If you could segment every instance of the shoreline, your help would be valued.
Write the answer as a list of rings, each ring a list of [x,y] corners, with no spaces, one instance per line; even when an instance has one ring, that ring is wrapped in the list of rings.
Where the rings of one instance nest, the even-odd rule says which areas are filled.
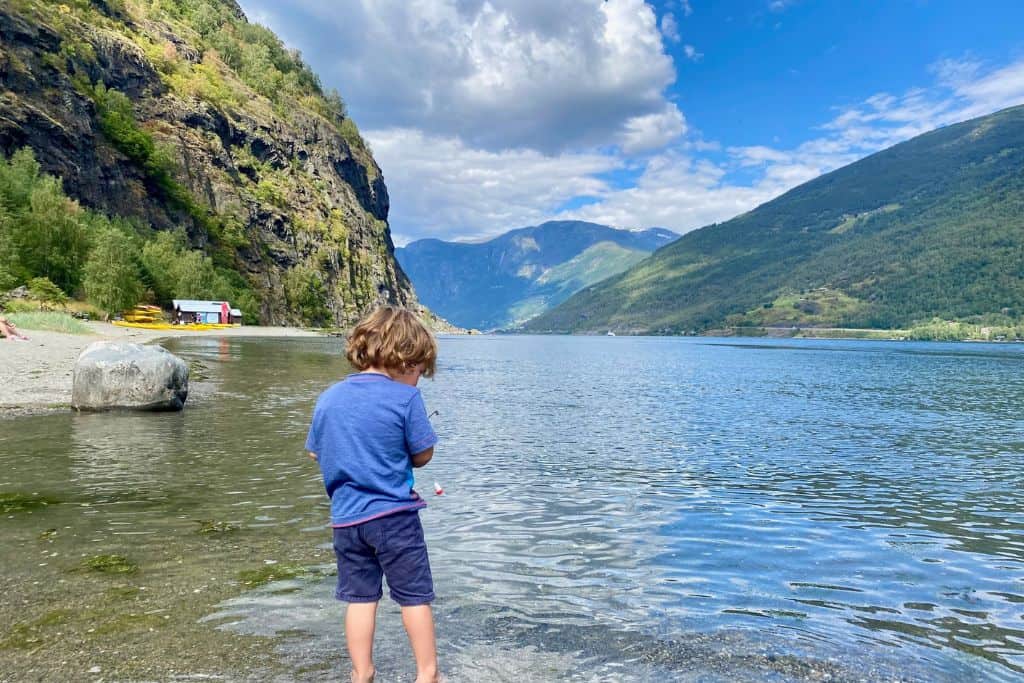
[[[0,340],[0,420],[70,409],[73,369],[78,356],[90,344],[97,341],[118,341],[143,344],[158,343],[162,340],[197,336],[212,337],[316,337],[322,334],[298,328],[249,326],[223,329],[198,331],[152,330],[121,327],[101,322],[87,322],[92,334],[75,334],[38,330],[23,330],[30,340],[24,342]]]

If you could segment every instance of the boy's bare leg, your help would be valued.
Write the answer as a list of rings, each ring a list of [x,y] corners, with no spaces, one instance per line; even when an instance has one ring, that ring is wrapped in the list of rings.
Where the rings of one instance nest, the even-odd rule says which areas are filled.
[[[372,683],[375,671],[372,659],[373,642],[375,627],[375,621],[378,602],[370,603],[349,603],[346,611],[345,624],[346,640],[353,668],[351,680],[355,683]]]
[[[427,605],[408,606],[401,608],[403,624],[407,632],[416,662],[417,670],[417,677],[415,683],[436,683],[439,679],[434,625],[431,607]]]

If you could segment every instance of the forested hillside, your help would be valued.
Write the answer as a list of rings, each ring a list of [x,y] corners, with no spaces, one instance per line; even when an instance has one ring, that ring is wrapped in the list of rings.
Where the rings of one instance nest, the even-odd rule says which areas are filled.
[[[1024,317],[1024,109],[1023,105],[927,133],[818,178],[732,220],[693,231],[626,272],[581,291],[560,306],[526,324],[527,329],[541,331],[599,332],[607,329],[651,333],[686,333],[724,326],[771,325],[889,328],[908,327],[938,318],[1010,326]]]
[[[104,307],[118,307],[138,294],[165,304],[171,297],[229,298],[239,304],[249,319],[275,323],[345,324],[376,303],[416,304],[410,283],[395,263],[387,220],[388,198],[380,171],[336,92],[325,90],[311,70],[268,29],[248,22],[234,0],[66,0],[12,0],[0,4],[0,153],[5,157],[0,200],[0,288],[46,276],[68,295],[95,298],[86,288],[89,260],[115,261],[126,285],[123,301],[104,300]]]

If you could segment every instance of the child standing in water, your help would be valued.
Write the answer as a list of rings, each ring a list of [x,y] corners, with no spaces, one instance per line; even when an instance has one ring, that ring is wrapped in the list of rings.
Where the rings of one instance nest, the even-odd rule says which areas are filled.
[[[423,324],[410,311],[385,305],[359,322],[348,339],[347,358],[358,371],[324,391],[317,401],[306,445],[310,457],[318,461],[331,503],[331,520],[338,571],[336,598],[348,602],[345,620],[346,639],[353,667],[352,680],[361,683],[374,680],[372,652],[377,607],[382,595],[382,576],[386,576],[391,597],[401,606],[402,618],[417,665],[416,683],[436,683],[439,679],[433,618],[430,604],[435,598],[424,533],[417,512],[427,504],[413,489],[413,469],[429,463],[437,440],[416,383],[420,377],[434,375],[437,352],[436,342]]]

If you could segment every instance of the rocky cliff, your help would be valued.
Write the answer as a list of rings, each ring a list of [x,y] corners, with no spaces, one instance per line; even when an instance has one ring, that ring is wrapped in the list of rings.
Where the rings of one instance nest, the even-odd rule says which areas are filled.
[[[381,172],[336,94],[324,92],[314,74],[267,30],[249,23],[233,0],[166,0],[156,3],[115,0],[70,0],[65,4],[36,0],[0,2],[0,151],[7,155],[29,146],[46,171],[61,178],[66,192],[87,208],[134,219],[141,227],[183,231],[192,247],[204,250],[222,268],[242,275],[235,282],[254,293],[260,321],[267,324],[298,323],[347,324],[378,302],[417,306],[412,286],[395,261],[387,218],[389,203]]]

